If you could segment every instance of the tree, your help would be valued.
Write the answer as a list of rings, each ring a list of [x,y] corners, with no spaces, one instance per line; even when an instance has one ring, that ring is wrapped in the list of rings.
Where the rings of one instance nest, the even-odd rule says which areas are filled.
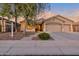
[[[3,4],[2,10],[1,13],[2,16],[8,16],[8,19],[12,13],[13,16],[15,16],[15,23],[16,21],[15,27],[17,31],[17,17],[19,16],[23,16],[26,20],[25,21],[29,20],[27,19],[29,18],[33,19],[34,17],[34,20],[37,14],[38,11],[38,13],[43,10],[44,10],[44,9],[46,5],[47,4],[37,3],[24,3],[20,4],[22,3],[19,3],[15,4]],[[37,9],[38,9],[38,10],[37,11]],[[26,27],[26,26],[25,25],[25,27]]]
[[[45,10],[47,5],[49,4],[45,3],[38,3],[36,4],[37,6],[37,11],[38,15],[40,12]]]
[[[13,15],[15,18],[15,32],[17,32],[17,28],[18,30],[17,26],[18,28],[17,23],[18,14],[16,13],[19,13],[17,9],[17,4],[16,3],[12,3],[14,4],[10,4],[12,5],[11,8]]]
[[[9,8],[11,8],[10,4],[6,3],[7,4],[3,4],[2,9],[0,13],[1,16],[3,17],[8,16],[6,17],[10,18],[10,13],[11,9]]]
[[[12,3],[14,4],[7,3],[3,3],[5,4],[2,4],[2,10],[0,11],[0,15],[3,17],[7,16],[10,21],[11,16],[14,16],[15,18],[15,31],[17,31],[17,16],[18,18],[17,11],[16,7],[17,9],[16,4]],[[19,12],[18,11],[18,13],[19,13]]]
[[[37,13],[38,11],[38,13],[45,9],[46,4],[40,3],[28,3],[24,4],[17,4],[16,9],[17,7],[17,10],[21,13],[17,13],[23,16],[27,19],[28,17],[32,18],[36,17]],[[37,9],[38,9],[38,10],[37,11]]]
[[[26,19],[25,22],[30,18],[32,19],[35,15],[36,9],[36,4],[33,3],[29,4],[31,3],[28,3],[24,4],[18,4],[16,5],[18,12],[21,12],[16,14],[18,14],[22,16]],[[25,32],[26,30],[26,25],[25,27]]]
[[[0,12],[0,14],[2,16],[2,22],[4,22],[3,18],[6,16],[8,17],[8,19],[10,19],[10,8],[11,7],[10,4],[4,4],[2,5],[2,8]],[[5,28],[4,28],[4,25],[2,25],[2,32],[5,32]],[[4,23],[3,23],[4,24]]]
[[[25,23],[27,21],[29,25],[29,23],[29,18],[34,19],[36,19],[36,15],[45,9],[46,5],[46,2],[45,4],[41,3],[27,3],[25,4],[17,4],[16,6],[17,10],[16,8],[17,12],[17,14],[18,14],[22,16],[24,16],[25,20],[26,18]],[[34,22],[33,25],[35,22],[35,21],[31,21]],[[25,25],[25,29],[26,31],[26,27]],[[30,23],[33,24],[31,22]]]

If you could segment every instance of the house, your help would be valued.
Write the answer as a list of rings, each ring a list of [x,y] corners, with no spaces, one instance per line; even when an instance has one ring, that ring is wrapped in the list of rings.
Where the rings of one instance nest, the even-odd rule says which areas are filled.
[[[34,26],[28,25],[26,20],[26,23],[24,20],[20,22],[21,26],[20,28],[22,32],[23,31],[24,31],[26,27],[26,31],[34,31],[38,32],[42,31],[47,32],[73,32],[73,25],[74,21],[72,21],[72,20],[67,18],[60,15],[56,15],[54,16],[47,18],[49,19],[40,18],[40,19],[36,21],[36,25]]]
[[[60,15],[55,15],[57,16],[53,16],[47,19],[42,18],[40,19],[38,20],[40,21],[37,21],[38,26],[37,24],[38,27],[34,28],[38,31],[51,32],[73,32],[73,29],[72,24],[75,22],[67,18]]]
[[[59,15],[54,15],[56,16],[52,16],[47,18],[43,17],[45,18],[41,17],[43,18],[39,18],[39,20],[36,20],[36,22],[34,26],[30,25],[28,25],[28,22],[24,20],[20,21],[20,26],[21,24],[20,29],[20,31],[26,31],[24,30],[28,31],[41,32],[79,32],[79,22],[75,22],[70,19],[69,19],[66,17]]]

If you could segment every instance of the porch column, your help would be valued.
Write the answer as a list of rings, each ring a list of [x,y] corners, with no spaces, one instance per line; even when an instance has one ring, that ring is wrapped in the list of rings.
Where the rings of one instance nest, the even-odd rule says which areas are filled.
[[[13,22],[11,22],[11,37],[13,37]]]
[[[4,33],[6,30],[6,23],[4,19],[3,23],[4,21],[4,27],[3,25],[4,29]]]
[[[62,22],[61,27],[61,32],[64,32],[64,24]]]
[[[3,32],[3,20],[1,20],[1,32]]]
[[[71,23],[70,27],[71,25],[71,32],[73,32],[73,25]]]
[[[45,33],[46,31],[46,24],[44,22],[44,27],[43,28]]]

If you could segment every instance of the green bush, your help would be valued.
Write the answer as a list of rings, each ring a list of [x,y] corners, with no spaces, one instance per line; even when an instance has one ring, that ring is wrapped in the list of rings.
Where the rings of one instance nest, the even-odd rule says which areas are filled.
[[[42,33],[38,34],[38,37],[42,40],[47,40],[51,37],[50,36],[49,34],[44,32],[45,33]]]

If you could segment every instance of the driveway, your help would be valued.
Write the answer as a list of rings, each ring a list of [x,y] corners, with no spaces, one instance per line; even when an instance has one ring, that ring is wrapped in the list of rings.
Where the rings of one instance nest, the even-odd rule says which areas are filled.
[[[32,35],[31,37],[25,37],[20,40],[13,40],[15,41],[11,40],[1,40],[0,43],[0,55],[79,55],[79,38],[78,40],[79,35],[78,37],[79,33],[64,33],[58,32],[60,33],[56,32],[58,33],[51,33],[51,36],[56,40],[30,40],[32,39]]]
[[[64,40],[62,39],[67,40],[79,40],[79,32],[67,32],[69,33],[65,32],[53,32],[55,33],[51,33],[51,36],[58,38],[58,40],[62,40],[60,39]]]

